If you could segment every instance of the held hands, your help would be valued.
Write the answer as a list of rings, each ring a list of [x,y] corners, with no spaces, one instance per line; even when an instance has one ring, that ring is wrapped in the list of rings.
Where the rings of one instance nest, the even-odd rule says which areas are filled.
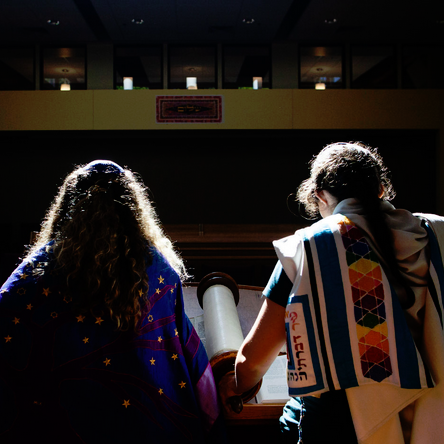
[[[243,407],[243,403],[241,395],[238,393],[236,379],[234,371],[231,371],[222,377],[218,385],[220,397],[224,408],[227,413],[233,412],[238,414],[242,411]]]

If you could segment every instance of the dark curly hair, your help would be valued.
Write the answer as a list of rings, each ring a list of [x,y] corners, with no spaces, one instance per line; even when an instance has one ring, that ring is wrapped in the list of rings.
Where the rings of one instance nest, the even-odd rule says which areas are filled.
[[[396,195],[389,176],[389,172],[377,150],[358,142],[339,142],[325,146],[311,162],[310,177],[299,186],[296,199],[305,206],[306,213],[313,218],[319,215],[318,202],[315,192],[325,190],[331,193],[339,202],[348,198],[354,198],[360,201],[365,216],[382,257],[386,264],[391,275],[406,292],[400,299],[401,305],[405,308],[412,306],[415,299],[413,292],[401,274],[394,249],[392,233],[385,221],[385,217],[380,205],[381,200],[392,200]]]
[[[54,242],[53,250],[56,263],[55,268],[64,278],[67,290],[73,297],[74,304],[82,310],[96,313],[98,309],[104,311],[116,322],[118,330],[136,329],[143,312],[149,309],[146,296],[149,283],[146,269],[150,262],[149,245],[156,247],[167,259],[183,279],[187,277],[186,271],[182,261],[174,250],[170,241],[163,233],[144,186],[130,170],[122,168],[113,162],[100,160],[77,168],[67,176],[48,213],[28,257],[50,241]]]
[[[319,216],[318,202],[315,192],[322,190],[328,191],[337,198],[339,202],[347,198],[357,198],[362,201],[377,203],[379,199],[390,200],[396,196],[389,177],[389,171],[385,166],[381,157],[376,150],[361,143],[345,143],[339,142],[325,146],[311,162],[310,177],[299,186],[297,194],[297,200],[304,205],[307,215],[314,218]]]

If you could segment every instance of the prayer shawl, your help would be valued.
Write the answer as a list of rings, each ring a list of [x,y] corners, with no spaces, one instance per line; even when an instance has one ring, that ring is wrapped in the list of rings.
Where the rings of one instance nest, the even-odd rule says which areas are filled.
[[[197,443],[206,442],[219,415],[216,387],[204,348],[184,311],[181,282],[177,274],[155,248],[150,248],[152,262],[148,269],[149,289],[149,310],[145,307],[140,333],[118,331],[109,317],[80,312],[74,308],[73,300],[64,290],[64,279],[60,278],[55,270],[51,247],[47,246],[17,268],[0,290],[0,443],[40,441],[50,443],[69,443],[166,442]]]
[[[293,396],[318,395],[329,390],[346,389],[359,442],[364,442],[393,416],[439,382],[435,368],[430,372],[431,357],[430,350],[423,351],[427,365],[416,346],[394,289],[388,280],[379,260],[360,228],[343,214],[335,214],[274,243],[277,254],[288,276],[294,283],[288,302],[285,319],[287,335],[289,393]],[[428,316],[438,320],[433,333],[441,338],[438,347],[442,349],[442,339],[444,272],[440,248],[432,229],[427,225],[431,257],[430,270]],[[384,441],[392,444],[405,441],[389,441],[385,435]],[[400,426],[396,438],[403,437]]]

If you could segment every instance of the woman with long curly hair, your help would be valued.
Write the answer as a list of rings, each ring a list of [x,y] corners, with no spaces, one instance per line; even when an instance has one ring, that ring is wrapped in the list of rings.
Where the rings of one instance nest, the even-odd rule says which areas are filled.
[[[77,168],[67,176],[46,216],[35,242],[20,265],[2,287],[0,305],[0,382],[2,413],[0,420],[0,439],[2,443],[41,439],[48,443],[80,443],[149,441],[154,442],[206,442],[219,426],[217,398],[213,377],[204,348],[184,312],[181,282],[188,276],[181,259],[162,230],[143,184],[132,172],[110,161],[99,160]]]
[[[257,320],[238,352],[234,377],[229,375],[221,382],[222,398],[229,409],[229,398],[245,392],[259,381],[283,345],[287,344],[289,401],[280,420],[282,441],[309,444],[339,443],[344,444],[406,444],[441,443],[444,435],[444,356],[443,313],[444,275],[442,251],[444,247],[444,218],[430,214],[422,215],[396,209],[388,202],[395,195],[387,170],[377,151],[359,143],[335,143],[325,147],[311,162],[310,177],[299,186],[297,198],[311,217],[323,217],[316,223],[274,243],[279,261],[264,292],[265,300]]]

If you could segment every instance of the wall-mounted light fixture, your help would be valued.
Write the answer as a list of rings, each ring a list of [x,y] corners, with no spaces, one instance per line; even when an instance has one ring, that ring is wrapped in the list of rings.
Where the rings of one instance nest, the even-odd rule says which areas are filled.
[[[187,89],[192,90],[196,90],[198,89],[197,84],[197,77],[187,77],[186,80],[186,85]]]
[[[262,89],[262,81],[263,81],[262,77],[253,77],[253,89]]]
[[[70,85],[69,83],[62,83],[60,86],[60,91],[69,91],[71,90]]]
[[[123,89],[126,90],[132,90],[133,88],[133,77],[123,77]]]

